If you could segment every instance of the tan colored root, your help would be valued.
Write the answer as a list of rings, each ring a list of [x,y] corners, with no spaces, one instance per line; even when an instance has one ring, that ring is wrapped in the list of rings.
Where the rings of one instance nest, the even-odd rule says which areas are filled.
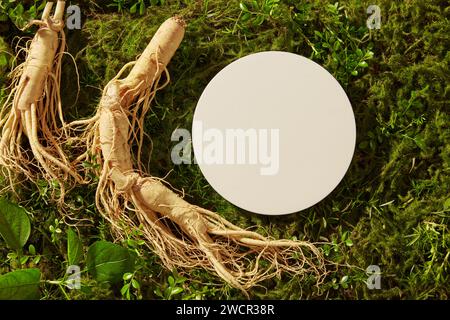
[[[65,186],[68,180],[80,182],[83,180],[66,155],[62,147],[68,139],[68,134],[63,116],[60,92],[60,84],[62,59],[66,45],[65,35],[63,31],[63,17],[65,5],[65,1],[57,1],[54,17],[49,17],[53,3],[48,1],[41,20],[33,21],[29,25],[36,24],[40,27],[27,51],[27,59],[11,72],[12,81],[10,93],[1,108],[0,117],[1,138],[0,143],[0,163],[10,182],[13,191],[19,175],[23,175],[31,181],[36,182],[40,178],[59,184],[59,194],[55,195],[62,204],[65,193]],[[31,153],[25,149],[24,140],[28,141]]]
[[[187,237],[185,241],[190,242],[199,250],[208,257],[208,261],[204,261],[202,267],[210,270],[214,270],[223,278],[235,287],[246,290],[259,282],[274,276],[280,276],[282,271],[286,271],[301,276],[311,272],[319,279],[325,271],[319,266],[323,265],[323,259],[319,250],[309,242],[286,240],[273,240],[251,231],[242,229],[231,224],[219,215],[189,204],[156,179],[148,178],[139,178],[132,188],[132,193],[135,198],[134,202],[139,209],[137,215],[145,215],[148,210],[159,213],[162,217],[166,217],[176,224]],[[185,257],[178,261],[181,265],[192,264],[193,257]],[[261,267],[258,262],[262,259],[269,263],[267,267]],[[179,252],[170,258],[176,262]],[[170,235],[170,228],[162,231]],[[243,253],[242,248],[247,248]]]
[[[267,279],[280,276],[285,272],[301,277],[312,274],[320,284],[326,273],[324,259],[320,250],[314,245],[306,241],[276,240],[236,226],[218,214],[188,203],[169,188],[162,179],[146,176],[142,170],[135,170],[130,148],[133,143],[142,144],[142,134],[136,134],[135,125],[142,132],[142,119],[150,107],[150,102],[160,88],[159,79],[167,64],[181,41],[185,26],[178,20],[169,19],[160,28],[141,58],[136,62],[125,66],[119,73],[104,89],[97,113],[91,121],[77,122],[78,130],[88,128],[82,142],[87,144],[88,150],[79,160],[89,160],[97,163],[100,169],[97,173],[100,177],[96,195],[96,207],[112,225],[118,238],[124,238],[131,228],[140,228],[149,246],[161,259],[164,265],[170,269],[177,268],[186,270],[198,267],[214,272],[232,286],[246,293],[248,289]],[[119,79],[126,69],[133,65],[134,67],[126,78]]]

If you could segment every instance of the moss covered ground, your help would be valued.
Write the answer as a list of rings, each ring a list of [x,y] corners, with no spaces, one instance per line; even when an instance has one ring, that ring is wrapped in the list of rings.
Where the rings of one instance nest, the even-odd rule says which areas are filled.
[[[328,258],[335,263],[324,283],[316,287],[314,279],[300,279],[289,275],[263,284],[266,288],[256,288],[250,292],[252,298],[299,299],[447,299],[450,293],[450,143],[449,20],[450,8],[447,2],[439,0],[415,1],[369,1],[353,0],[338,2],[321,0],[301,1],[288,0],[198,1],[144,1],[145,7],[141,15],[138,1],[105,1],[80,1],[83,21],[81,30],[67,30],[68,48],[78,66],[80,89],[78,96],[76,72],[70,56],[65,58],[62,91],[67,118],[71,120],[93,114],[103,87],[120,69],[123,64],[134,59],[145,47],[160,24],[171,15],[181,14],[188,22],[185,39],[169,66],[172,83],[159,93],[145,121],[146,131],[151,138],[146,142],[153,147],[145,159],[151,174],[166,178],[173,186],[184,190],[187,200],[220,213],[236,224],[278,237],[293,237],[327,243],[320,246]],[[345,90],[352,104],[357,124],[357,145],[351,166],[344,179],[332,194],[315,206],[299,213],[273,218],[243,212],[225,201],[209,186],[196,165],[173,165],[170,156],[172,131],[177,128],[190,128],[194,109],[202,91],[215,74],[232,61],[248,54],[267,50],[282,50],[301,54],[319,63],[335,76]],[[137,284],[128,291],[123,289],[126,281],[113,285],[98,283],[87,274],[82,277],[83,290],[69,290],[52,282],[63,278],[66,270],[68,224],[60,221],[57,208],[50,200],[51,183],[39,180],[38,184],[26,183],[16,195],[4,194],[25,208],[30,213],[32,229],[28,244],[34,245],[35,252],[25,251],[31,258],[22,264],[0,240],[0,274],[33,265],[42,271],[41,293],[44,299],[83,299],[228,298],[244,298],[240,292],[229,287],[214,275],[195,270],[186,274],[163,269],[158,260],[141,242],[131,239],[120,244],[139,253],[133,278]],[[85,249],[98,239],[112,240],[109,224],[96,211],[93,200],[96,184],[71,190],[68,200],[75,215],[86,220],[77,225]],[[31,35],[18,30],[13,16],[0,23],[1,50],[12,52],[20,37]],[[370,30],[366,27],[367,7],[375,3],[381,8],[381,28]],[[381,290],[368,290],[366,267],[377,264],[381,270]],[[2,97],[8,92],[7,70],[11,67],[10,55],[0,56]],[[174,295],[164,295],[164,290],[172,285],[170,278],[180,280]]]

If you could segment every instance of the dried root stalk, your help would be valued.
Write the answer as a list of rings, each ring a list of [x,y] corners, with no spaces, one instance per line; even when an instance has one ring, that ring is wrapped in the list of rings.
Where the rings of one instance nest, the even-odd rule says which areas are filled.
[[[179,18],[170,18],[162,24],[141,57],[137,61],[125,66],[116,77],[106,85],[96,116],[89,120],[79,121],[73,124],[84,129],[88,151],[79,160],[84,160],[90,157],[98,162],[101,171],[96,197],[96,204],[100,211],[112,224],[119,237],[123,237],[130,225],[141,228],[149,246],[157,253],[166,267],[170,269],[176,267],[185,269],[199,267],[215,272],[229,284],[244,291],[266,279],[278,276],[283,272],[299,275],[314,274],[320,281],[325,273],[323,257],[319,249],[309,242],[301,241],[269,239],[257,233],[240,228],[229,222],[218,214],[188,203],[168,187],[162,179],[146,176],[140,169],[134,170],[130,146],[134,142],[142,146],[142,121],[157,90],[166,84],[159,85],[159,80],[167,65],[184,37],[184,22]],[[132,64],[133,68],[125,78],[120,79],[123,72]]]
[[[54,17],[49,17],[53,6],[52,2],[47,3],[42,16],[42,20],[32,21],[29,25],[38,25],[39,28],[27,52],[26,60],[12,71],[12,78],[11,91],[1,108],[0,117],[0,128],[1,132],[0,147],[0,164],[3,168],[14,191],[14,185],[19,174],[24,174],[30,181],[37,181],[39,174],[45,179],[58,183],[60,187],[60,202],[64,197],[64,182],[70,178],[81,181],[81,177],[74,169],[61,146],[67,138],[61,103],[60,92],[61,63],[66,44],[63,28],[64,26],[63,18],[65,6],[65,1],[57,1]],[[31,152],[27,152],[23,144],[27,138]]]

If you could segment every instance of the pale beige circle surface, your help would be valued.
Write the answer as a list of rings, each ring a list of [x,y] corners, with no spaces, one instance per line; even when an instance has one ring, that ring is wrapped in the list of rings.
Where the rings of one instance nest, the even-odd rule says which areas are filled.
[[[356,137],[356,127],[353,111],[347,95],[331,74],[318,64],[302,56],[285,52],[269,51],[249,55],[235,61],[224,68],[209,83],[202,94],[195,109],[192,133],[194,155],[205,178],[218,193],[234,205],[251,212],[270,215],[288,214],[303,210],[319,202],[333,191],[345,175],[353,156]]]

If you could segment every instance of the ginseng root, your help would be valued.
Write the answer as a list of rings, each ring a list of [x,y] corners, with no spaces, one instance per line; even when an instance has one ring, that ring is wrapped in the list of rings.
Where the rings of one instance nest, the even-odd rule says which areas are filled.
[[[80,183],[81,177],[72,166],[62,147],[68,136],[65,128],[60,95],[61,62],[66,45],[63,18],[65,7],[65,1],[57,1],[55,13],[51,18],[50,13],[53,6],[52,2],[47,2],[42,15],[42,20],[34,20],[29,25],[38,25],[39,27],[28,49],[26,60],[12,71],[12,88],[1,109],[0,118],[1,137],[0,142],[0,162],[13,189],[19,174],[23,174],[31,181],[36,181],[39,176],[60,186],[59,198],[61,202],[64,197],[64,182],[71,177]],[[31,153],[23,146],[24,139],[28,140]]]
[[[96,196],[96,204],[99,210],[112,224],[119,238],[123,238],[130,229],[130,225],[134,228],[141,228],[149,246],[161,259],[164,265],[170,269],[177,267],[182,269],[200,267],[214,272],[232,286],[246,292],[249,288],[262,281],[286,272],[300,276],[313,275],[320,281],[326,273],[324,259],[320,250],[313,244],[305,241],[272,239],[234,225],[218,214],[189,203],[169,188],[162,179],[145,175],[140,168],[134,169],[130,145],[136,141],[140,149],[142,142],[142,121],[156,92],[167,84],[169,78],[160,86],[159,81],[169,62],[184,37],[185,24],[181,18],[175,17],[165,21],[158,30],[144,52],[137,61],[127,65],[105,87],[96,115],[90,120],[82,120],[74,124],[86,133],[84,140],[89,147],[83,159],[91,157],[96,160],[100,168],[100,178]],[[119,79],[129,66],[134,66],[125,78]]]

